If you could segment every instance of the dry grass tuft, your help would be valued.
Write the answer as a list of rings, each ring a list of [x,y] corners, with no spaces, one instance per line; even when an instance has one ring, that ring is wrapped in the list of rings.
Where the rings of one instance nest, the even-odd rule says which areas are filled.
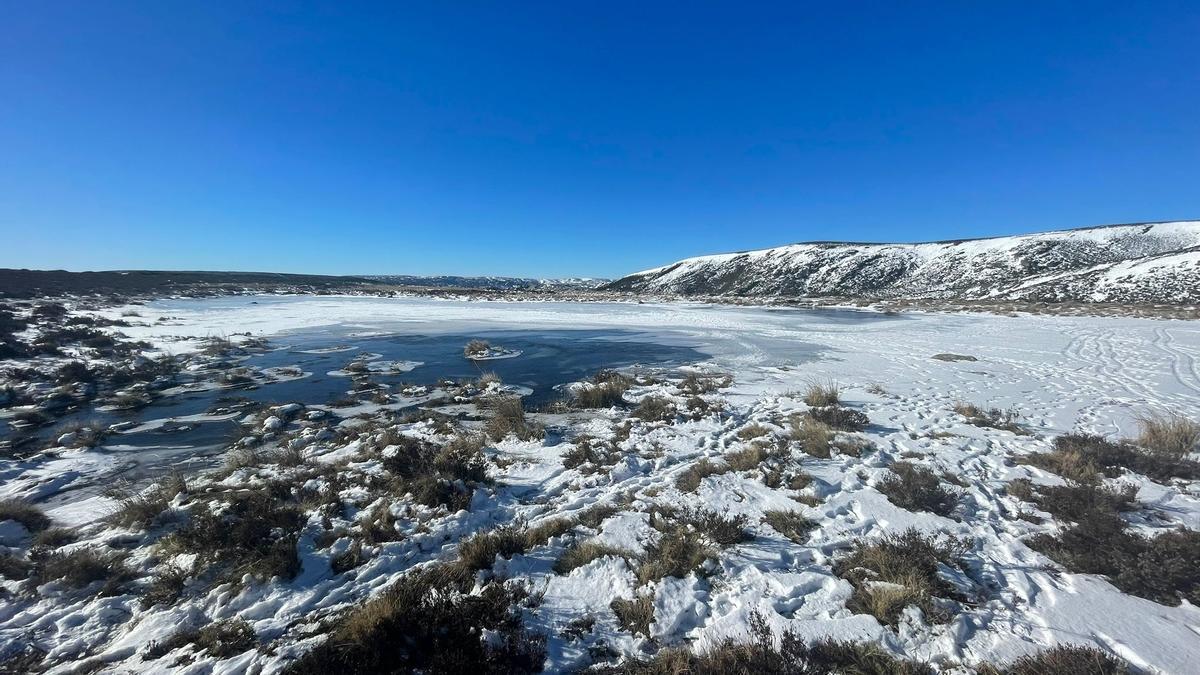
[[[525,630],[519,604],[529,596],[523,588],[491,582],[477,592],[470,592],[474,582],[471,574],[458,565],[429,565],[409,572],[379,596],[341,616],[329,639],[290,665],[285,672],[294,675],[323,675],[330,673],[421,672],[537,672],[545,660],[545,637]]]
[[[643,397],[631,415],[648,423],[659,422],[673,422],[676,416],[675,405],[668,399],[661,396],[652,395]]]
[[[1135,443],[1152,452],[1174,457],[1181,458],[1195,451],[1200,441],[1200,424],[1181,416],[1150,413],[1138,417],[1139,434]]]
[[[810,644],[797,632],[787,631],[777,638],[770,628],[764,616],[756,612],[750,618],[748,639],[740,642],[730,638],[703,652],[695,652],[682,648],[661,649],[651,659],[644,661],[629,660],[604,672],[634,675],[733,674],[781,675],[931,675],[934,671],[928,664],[899,659],[875,643],[858,643],[824,640]]]
[[[7,520],[13,520],[21,524],[28,532],[38,532],[51,526],[51,520],[39,508],[23,500],[10,498],[0,500],[0,521]]]
[[[836,381],[830,380],[823,382],[814,382],[810,383],[805,391],[803,399],[805,403],[811,407],[837,406],[840,402],[840,397],[841,389],[839,385]]]
[[[1148,451],[1128,443],[1110,441],[1100,436],[1084,434],[1067,434],[1055,438],[1053,451],[1046,453],[1034,453],[1020,458],[1016,461],[1043,469],[1080,483],[1095,483],[1106,477],[1117,477],[1124,468],[1158,481],[1166,481],[1172,478],[1195,479],[1200,478],[1200,463],[1171,453]]]
[[[991,428],[1008,431],[1022,436],[1028,433],[1020,426],[1020,415],[1015,409],[1006,410],[998,408],[985,409],[971,403],[959,401],[953,405],[953,410],[967,419],[968,423],[978,427]]]
[[[911,529],[897,535],[888,535],[876,541],[857,540],[851,553],[835,562],[834,572],[854,585],[855,591],[848,606],[853,611],[870,614],[886,625],[896,625],[904,608],[911,605],[919,607],[930,622],[941,623],[949,620],[951,613],[942,599],[956,597],[958,592],[938,575],[939,564],[963,568],[963,556],[973,547],[971,542],[952,537],[940,542],[936,537]]]
[[[522,400],[518,397],[497,397],[487,402],[487,407],[491,409],[492,414],[485,426],[485,432],[489,439],[498,442],[511,435],[523,441],[528,441],[543,438],[545,433],[542,425],[527,420]]]
[[[937,475],[927,468],[903,461],[897,461],[890,468],[892,475],[881,481],[876,488],[894,504],[909,511],[928,511],[944,517],[952,514],[958,503],[960,496],[943,488]]]
[[[621,628],[634,634],[641,634],[650,638],[650,625],[654,620],[654,597],[652,593],[636,595],[633,599],[618,598],[613,600],[610,606]]]
[[[625,405],[624,394],[634,383],[633,379],[612,370],[601,370],[592,377],[590,382],[586,383],[574,392],[574,406],[581,408],[608,408]]]
[[[729,465],[712,462],[705,457],[696,462],[678,476],[674,485],[683,492],[695,492],[705,478],[726,473],[732,469]]]
[[[828,425],[809,416],[797,413],[789,417],[790,433],[790,439],[799,442],[804,452],[816,458],[827,459],[831,456],[831,449],[835,434],[834,430]]]
[[[803,544],[807,541],[810,531],[816,527],[816,523],[799,512],[793,511],[772,510],[764,512],[764,521],[780,534],[797,544]]]
[[[624,549],[602,543],[586,542],[570,547],[556,562],[554,566],[554,571],[559,574],[569,574],[572,570],[590,563],[595,560],[606,557],[618,557],[628,560],[634,557],[632,553]]]
[[[213,657],[220,659],[228,658],[252,649],[257,645],[256,635],[250,624],[241,619],[228,619],[211,623],[200,629],[185,629],[174,634],[163,641],[150,643],[147,647],[146,656],[151,659],[157,659],[177,649],[191,645]]]
[[[1092,647],[1075,645],[1063,645],[1050,648],[1021,658],[1011,664],[1000,668],[985,666],[978,668],[979,675],[1131,675],[1135,670],[1123,660],[1108,653]]]
[[[114,595],[137,576],[125,566],[126,556],[118,552],[106,551],[94,546],[87,546],[74,549],[66,553],[49,553],[35,562],[35,571],[40,585],[58,579],[71,588],[86,588],[100,581],[99,595]]]

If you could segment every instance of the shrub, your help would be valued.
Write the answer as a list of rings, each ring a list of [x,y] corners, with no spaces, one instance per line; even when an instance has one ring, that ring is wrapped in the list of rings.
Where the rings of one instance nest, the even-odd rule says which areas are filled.
[[[55,375],[56,383],[63,384],[88,383],[94,381],[96,375],[85,363],[78,361],[71,361],[59,367]]]
[[[642,584],[668,577],[685,577],[690,572],[699,570],[707,559],[714,557],[715,553],[711,546],[686,525],[675,522],[659,522],[654,525],[661,531],[658,540],[648,547],[638,570],[638,577]]]
[[[74,542],[77,538],[77,534],[74,529],[65,527],[50,527],[35,534],[32,541],[32,546],[44,550],[53,550]]]
[[[490,343],[484,340],[478,339],[471,339],[464,347],[463,353],[466,358],[473,359],[486,355],[491,348]]]
[[[607,408],[624,405],[624,394],[633,384],[632,378],[610,370],[602,370],[595,374],[590,382],[579,388],[574,393],[574,403],[576,407],[585,408]]]
[[[653,593],[635,595],[633,599],[616,598],[610,603],[610,607],[617,619],[619,627],[634,634],[641,634],[650,638],[650,625],[654,620]]]
[[[33,570],[33,563],[26,559],[9,553],[0,553],[0,578],[18,581],[26,579]],[[0,672],[4,672],[1,668]]]
[[[477,534],[461,542],[458,549],[460,565],[470,571],[489,569],[493,566],[496,557],[508,558],[523,553],[536,546],[545,544],[549,539],[569,531],[576,524],[572,519],[551,519],[533,528],[517,525],[503,526],[490,531]]]
[[[1125,522],[1115,514],[1097,511],[1080,518],[1079,522],[1056,535],[1038,535],[1027,541],[1030,547],[1041,552],[1073,572],[1106,575],[1115,586],[1124,592],[1172,606],[1178,606],[1183,597],[1193,604],[1200,602],[1200,533],[1183,529],[1164,533],[1152,538],[1144,538],[1130,532]]]
[[[1178,415],[1167,415],[1151,413],[1138,417],[1139,435],[1135,442],[1153,452],[1176,457],[1182,457],[1194,451],[1200,442],[1200,424]]]
[[[856,587],[848,606],[852,611],[871,614],[884,624],[895,625],[905,606],[917,605],[929,621],[946,622],[951,615],[934,598],[957,598],[958,592],[938,575],[939,564],[963,568],[963,558],[973,543],[950,536],[944,541],[911,529],[897,535],[887,535],[876,541],[856,540],[852,552],[835,563],[833,571]]]
[[[771,435],[772,431],[770,428],[758,423],[753,423],[740,428],[736,435],[741,441],[748,441],[762,437]]]
[[[287,579],[293,578],[301,567],[296,548],[298,533],[306,518],[295,505],[285,503],[268,494],[257,492],[227,494],[224,499],[201,503],[191,513],[190,522],[161,541],[165,549],[197,554],[200,561],[223,567],[228,577],[235,578],[248,573],[267,578],[277,576]]]
[[[728,453],[723,457],[730,470],[737,471],[748,471],[756,468],[771,455],[768,450],[756,443],[745,449]]]
[[[677,520],[679,524],[689,526],[719,546],[726,547],[747,541],[753,538],[752,534],[745,529],[748,519],[745,515],[727,516],[717,512],[701,509],[687,509],[677,513]]]
[[[545,637],[525,630],[520,611],[514,607],[528,595],[521,587],[491,583],[478,592],[468,594],[474,581],[457,566],[435,565],[410,571],[380,596],[344,614],[327,640],[295,662],[284,672],[294,675],[337,673],[348,675],[384,672],[532,672],[539,671],[545,658]]]
[[[228,658],[253,648],[257,643],[254,629],[243,619],[228,619],[214,622],[200,629],[185,629],[174,634],[161,642],[152,642],[147,647],[147,656],[152,659],[157,659],[176,649],[190,645],[194,645],[200,650],[206,651],[208,655],[221,659]]]
[[[1102,485],[1086,484],[1069,484],[1053,486],[1038,486],[1033,489],[1033,501],[1042,509],[1063,520],[1078,521],[1093,513],[1117,514],[1119,512],[1133,510],[1136,506],[1136,486],[1128,486],[1118,489]]]
[[[585,542],[571,547],[555,562],[554,571],[559,574],[569,574],[572,570],[588,564],[597,559],[605,557],[620,557],[628,560],[633,557],[629,551],[606,544],[593,542]]]
[[[646,422],[670,422],[674,420],[676,413],[673,403],[664,397],[651,395],[643,397],[631,415]]]
[[[714,463],[706,458],[702,458],[689,467],[676,478],[675,485],[679,490],[686,492],[695,492],[706,477],[723,474],[730,470],[729,465]]]
[[[803,399],[805,403],[811,407],[837,406],[840,402],[840,388],[837,382],[832,380],[825,382],[814,382],[810,383],[805,392]]]
[[[798,414],[794,414],[789,418],[791,439],[800,443],[802,450],[813,457],[827,459],[831,456],[831,445],[835,435],[833,429],[827,425],[809,416]]]
[[[757,612],[750,616],[748,640],[738,641],[728,638],[705,652],[694,652],[683,648],[661,649],[648,661],[627,661],[616,667],[600,671],[633,675],[678,675],[684,673],[700,675],[736,674],[790,675],[931,675],[934,671],[928,664],[899,659],[875,643],[858,643],[823,640],[809,645],[798,632],[787,630],[777,640],[765,618]]]
[[[1020,416],[1016,410],[1010,409],[1006,410],[997,408],[984,409],[974,404],[959,401],[953,405],[953,410],[967,419],[968,423],[978,427],[983,427],[1009,431],[1018,434],[1026,433],[1019,424]]]
[[[482,373],[476,381],[476,386],[481,389],[486,389],[493,384],[498,385],[502,384],[502,379],[498,374],[493,371],[488,371]]]
[[[732,379],[729,375],[703,375],[695,373],[690,373],[684,377],[679,386],[680,390],[684,393],[692,396],[696,396],[717,391],[721,388],[730,386]]]
[[[166,565],[155,571],[148,588],[141,598],[141,604],[144,609],[160,604],[167,605],[174,604],[183,593],[186,587],[187,573],[182,569],[173,565]]]
[[[484,427],[488,438],[494,441],[500,441],[510,435],[515,435],[519,440],[528,441],[544,437],[544,429],[539,425],[527,420],[522,402],[519,397],[499,397],[489,402],[488,406],[493,413]]]
[[[59,580],[72,588],[83,588],[97,582],[103,582],[99,592],[102,596],[116,593],[124,585],[136,577],[125,565],[126,556],[120,553],[104,551],[94,545],[74,549],[66,553],[51,552],[36,561],[36,572],[39,584],[43,584],[53,580]]]
[[[13,520],[19,522],[30,532],[37,532],[48,528],[52,521],[37,507],[23,500],[9,498],[0,500],[0,521],[7,520]]]
[[[593,472],[601,467],[615,464],[621,457],[620,451],[610,444],[588,436],[579,436],[574,439],[571,446],[563,455],[562,461],[564,468],[571,469],[579,468],[586,465],[590,470],[584,470],[585,474]]]
[[[1092,647],[1073,645],[1064,645],[1050,648],[1021,658],[1009,665],[999,669],[987,667],[979,669],[980,675],[1127,675],[1134,671],[1124,660]]]
[[[890,467],[892,474],[880,482],[876,488],[894,504],[902,508],[913,511],[927,511],[943,516],[949,516],[958,504],[959,496],[943,488],[937,475],[927,468],[903,461],[897,461]]]
[[[835,405],[822,407],[813,408],[808,412],[812,418],[835,429],[847,431],[861,431],[871,422],[864,413]]]
[[[803,544],[808,538],[810,531],[816,527],[816,523],[802,514],[794,511],[771,510],[764,512],[764,521],[781,535],[798,544]]]
[[[1035,466],[1081,483],[1091,483],[1099,481],[1101,476],[1116,477],[1123,468],[1159,481],[1164,481],[1174,478],[1195,479],[1200,478],[1200,462],[1165,453],[1144,451],[1128,443],[1110,441],[1100,436],[1084,434],[1067,434],[1055,438],[1053,451],[1048,453],[1036,453],[1018,458],[1019,462]]]
[[[169,508],[170,503],[180,492],[186,492],[186,485],[181,476],[176,475],[142,492],[130,492],[117,488],[107,491],[106,496],[118,500],[119,504],[117,510],[108,516],[108,520],[117,525],[139,529],[146,529],[152,526],[162,513]]]

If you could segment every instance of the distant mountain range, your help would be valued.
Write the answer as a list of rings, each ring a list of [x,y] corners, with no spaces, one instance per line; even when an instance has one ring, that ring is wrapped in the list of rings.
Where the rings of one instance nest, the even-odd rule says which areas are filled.
[[[903,298],[1189,304],[1200,303],[1200,220],[1095,227],[1016,236],[921,243],[878,243],[810,242],[759,250],[697,257],[626,276],[602,287],[614,291],[695,296],[888,299]]]
[[[385,284],[424,287],[460,288],[502,290],[591,290],[610,282],[609,279],[576,278],[554,279],[522,278],[487,276],[424,276],[402,275],[368,275],[363,278]]]

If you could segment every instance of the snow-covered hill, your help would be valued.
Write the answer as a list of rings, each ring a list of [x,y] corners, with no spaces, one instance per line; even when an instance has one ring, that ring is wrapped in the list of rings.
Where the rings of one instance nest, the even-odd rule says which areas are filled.
[[[697,257],[623,277],[605,287],[611,290],[717,296],[995,299],[1131,303],[1200,303],[1200,221],[1171,222],[1107,226],[1006,237],[910,244],[812,242],[754,251]]]
[[[383,283],[399,285],[425,287],[462,288],[496,290],[590,290],[609,282],[609,279],[580,278],[562,278],[556,279],[480,276],[476,277],[460,276],[371,275],[366,275],[365,278]]]

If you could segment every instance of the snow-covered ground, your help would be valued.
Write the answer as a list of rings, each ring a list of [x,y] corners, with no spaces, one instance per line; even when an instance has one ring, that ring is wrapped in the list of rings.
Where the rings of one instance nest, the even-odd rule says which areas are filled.
[[[460,539],[471,533],[520,520],[532,525],[602,504],[618,509],[594,528],[582,526],[494,565],[491,575],[521,580],[545,595],[525,616],[527,628],[548,635],[546,669],[558,672],[588,666],[600,644],[617,657],[643,657],[659,646],[690,644],[698,650],[744,634],[751,612],[762,612],[776,630],[793,629],[809,640],[827,637],[879,643],[895,653],[961,672],[985,662],[1002,663],[1049,645],[1064,643],[1098,646],[1149,672],[1188,673],[1200,659],[1200,611],[1186,602],[1175,608],[1123,593],[1100,576],[1066,573],[1024,543],[1036,533],[1057,531],[1055,521],[1023,518],[1032,509],[1003,490],[1015,478],[1061,484],[1056,475],[1014,462],[1022,454],[1048,450],[1054,436],[1073,431],[1131,437],[1137,415],[1155,411],[1195,416],[1200,407],[1200,324],[1136,319],[811,311],[680,304],[493,302],[321,297],[156,302],[136,308],[147,323],[122,332],[174,352],[193,350],[203,337],[247,332],[285,342],[288,331],[350,326],[357,334],[470,334],[472,330],[619,328],[659,342],[692,346],[711,357],[694,371],[729,373],[733,384],[705,397],[725,413],[635,427],[621,445],[626,454],[610,470],[588,473],[562,465],[576,432],[605,437],[626,413],[617,410],[538,416],[540,422],[568,430],[566,442],[505,440],[489,445],[497,486],[477,492],[469,510],[436,513],[395,504],[397,519],[421,523],[420,533],[374,547],[370,559],[350,572],[333,574],[329,561],[350,544],[348,538],[323,549],[316,542],[317,516],[299,540],[302,569],[295,579],[222,586],[171,606],[142,607],[135,596],[85,597],[49,585],[34,593],[0,598],[0,644],[37,644],[62,673],[87,656],[117,672],[177,670],[178,658],[149,659],[144,648],[184,626],[241,616],[266,648],[222,658],[195,653],[188,672],[276,672],[314,643],[318,622],[382,590],[412,566],[454,556]],[[857,540],[910,529],[972,538],[964,584],[971,598],[948,623],[932,623],[910,609],[894,628],[846,608],[854,587],[833,573],[831,563]],[[676,481],[703,458],[715,461],[754,443],[746,429],[757,424],[784,443],[789,416],[807,410],[799,393],[811,384],[837,381],[843,405],[866,414],[871,424],[855,437],[875,448],[858,457],[836,451],[828,460],[797,453],[795,463],[814,480],[805,488],[770,487],[752,471],[729,471],[704,477],[696,490],[683,490]],[[571,544],[589,540],[641,553],[657,538],[648,513],[664,505],[746,516],[752,539],[720,550],[707,575],[664,578],[641,588],[632,563],[610,555],[559,575],[552,564]],[[958,478],[961,501],[951,517],[902,510],[876,489],[893,462],[903,458]],[[1137,486],[1144,513],[1135,527],[1155,533],[1178,525],[1200,530],[1200,485],[1182,480],[1165,486],[1128,472],[1114,481]],[[357,442],[338,447],[316,440],[303,446],[308,463],[343,462],[348,474],[379,472]],[[123,529],[93,521],[103,515],[102,502],[67,506],[51,516],[82,525],[88,542],[119,542]],[[649,637],[621,629],[609,603],[649,592],[655,611]],[[959,401],[1019,412],[1024,434],[972,425],[951,409]],[[806,541],[797,544],[762,522],[765,511],[797,511],[817,523]],[[651,395],[685,403],[676,383],[646,381],[626,393],[631,404]],[[589,615],[596,622],[582,641],[562,635],[564,627]],[[154,565],[148,550],[135,547],[131,565]],[[241,469],[223,481],[257,481],[252,469]],[[419,423],[404,431],[417,437],[434,433]],[[940,353],[973,359],[932,359]],[[356,505],[365,514],[374,501]]]

